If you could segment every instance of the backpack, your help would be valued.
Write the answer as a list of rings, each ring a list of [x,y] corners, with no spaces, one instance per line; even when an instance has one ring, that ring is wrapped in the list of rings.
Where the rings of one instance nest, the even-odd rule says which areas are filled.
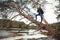
[[[44,14],[43,10],[40,8],[39,7],[37,11],[39,15],[42,14]]]

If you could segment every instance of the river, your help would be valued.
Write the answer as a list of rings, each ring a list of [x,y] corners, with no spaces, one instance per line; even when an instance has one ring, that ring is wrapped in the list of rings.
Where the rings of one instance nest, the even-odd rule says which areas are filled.
[[[22,36],[17,36],[19,35],[12,36],[15,35],[10,32],[18,32],[18,30],[0,30],[0,40],[15,40],[19,39],[26,40],[30,40],[28,39],[33,40],[33,39],[36,40],[57,40],[51,36],[47,36],[47,35],[40,34],[40,29],[39,31],[33,30],[25,30],[20,32],[28,32],[28,34],[26,33],[22,33]]]

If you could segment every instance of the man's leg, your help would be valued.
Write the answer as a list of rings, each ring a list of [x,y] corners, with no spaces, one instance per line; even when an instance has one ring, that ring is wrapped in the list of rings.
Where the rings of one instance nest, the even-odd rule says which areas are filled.
[[[42,24],[43,17],[42,15],[41,18],[41,22]]]
[[[36,21],[37,19],[37,14],[36,16]]]

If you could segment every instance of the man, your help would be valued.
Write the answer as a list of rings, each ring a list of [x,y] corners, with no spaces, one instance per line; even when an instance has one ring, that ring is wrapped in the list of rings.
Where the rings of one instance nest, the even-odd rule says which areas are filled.
[[[38,15],[41,17],[41,22],[42,24],[43,16],[44,13],[41,7],[41,4],[36,3],[35,8],[36,6],[38,14],[36,16],[36,20]]]

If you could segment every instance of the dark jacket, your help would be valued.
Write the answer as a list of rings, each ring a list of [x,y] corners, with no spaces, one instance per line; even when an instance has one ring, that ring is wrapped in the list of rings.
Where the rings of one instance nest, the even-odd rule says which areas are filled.
[[[38,11],[38,15],[43,15],[44,13],[42,9],[40,8],[38,8],[37,13]]]

